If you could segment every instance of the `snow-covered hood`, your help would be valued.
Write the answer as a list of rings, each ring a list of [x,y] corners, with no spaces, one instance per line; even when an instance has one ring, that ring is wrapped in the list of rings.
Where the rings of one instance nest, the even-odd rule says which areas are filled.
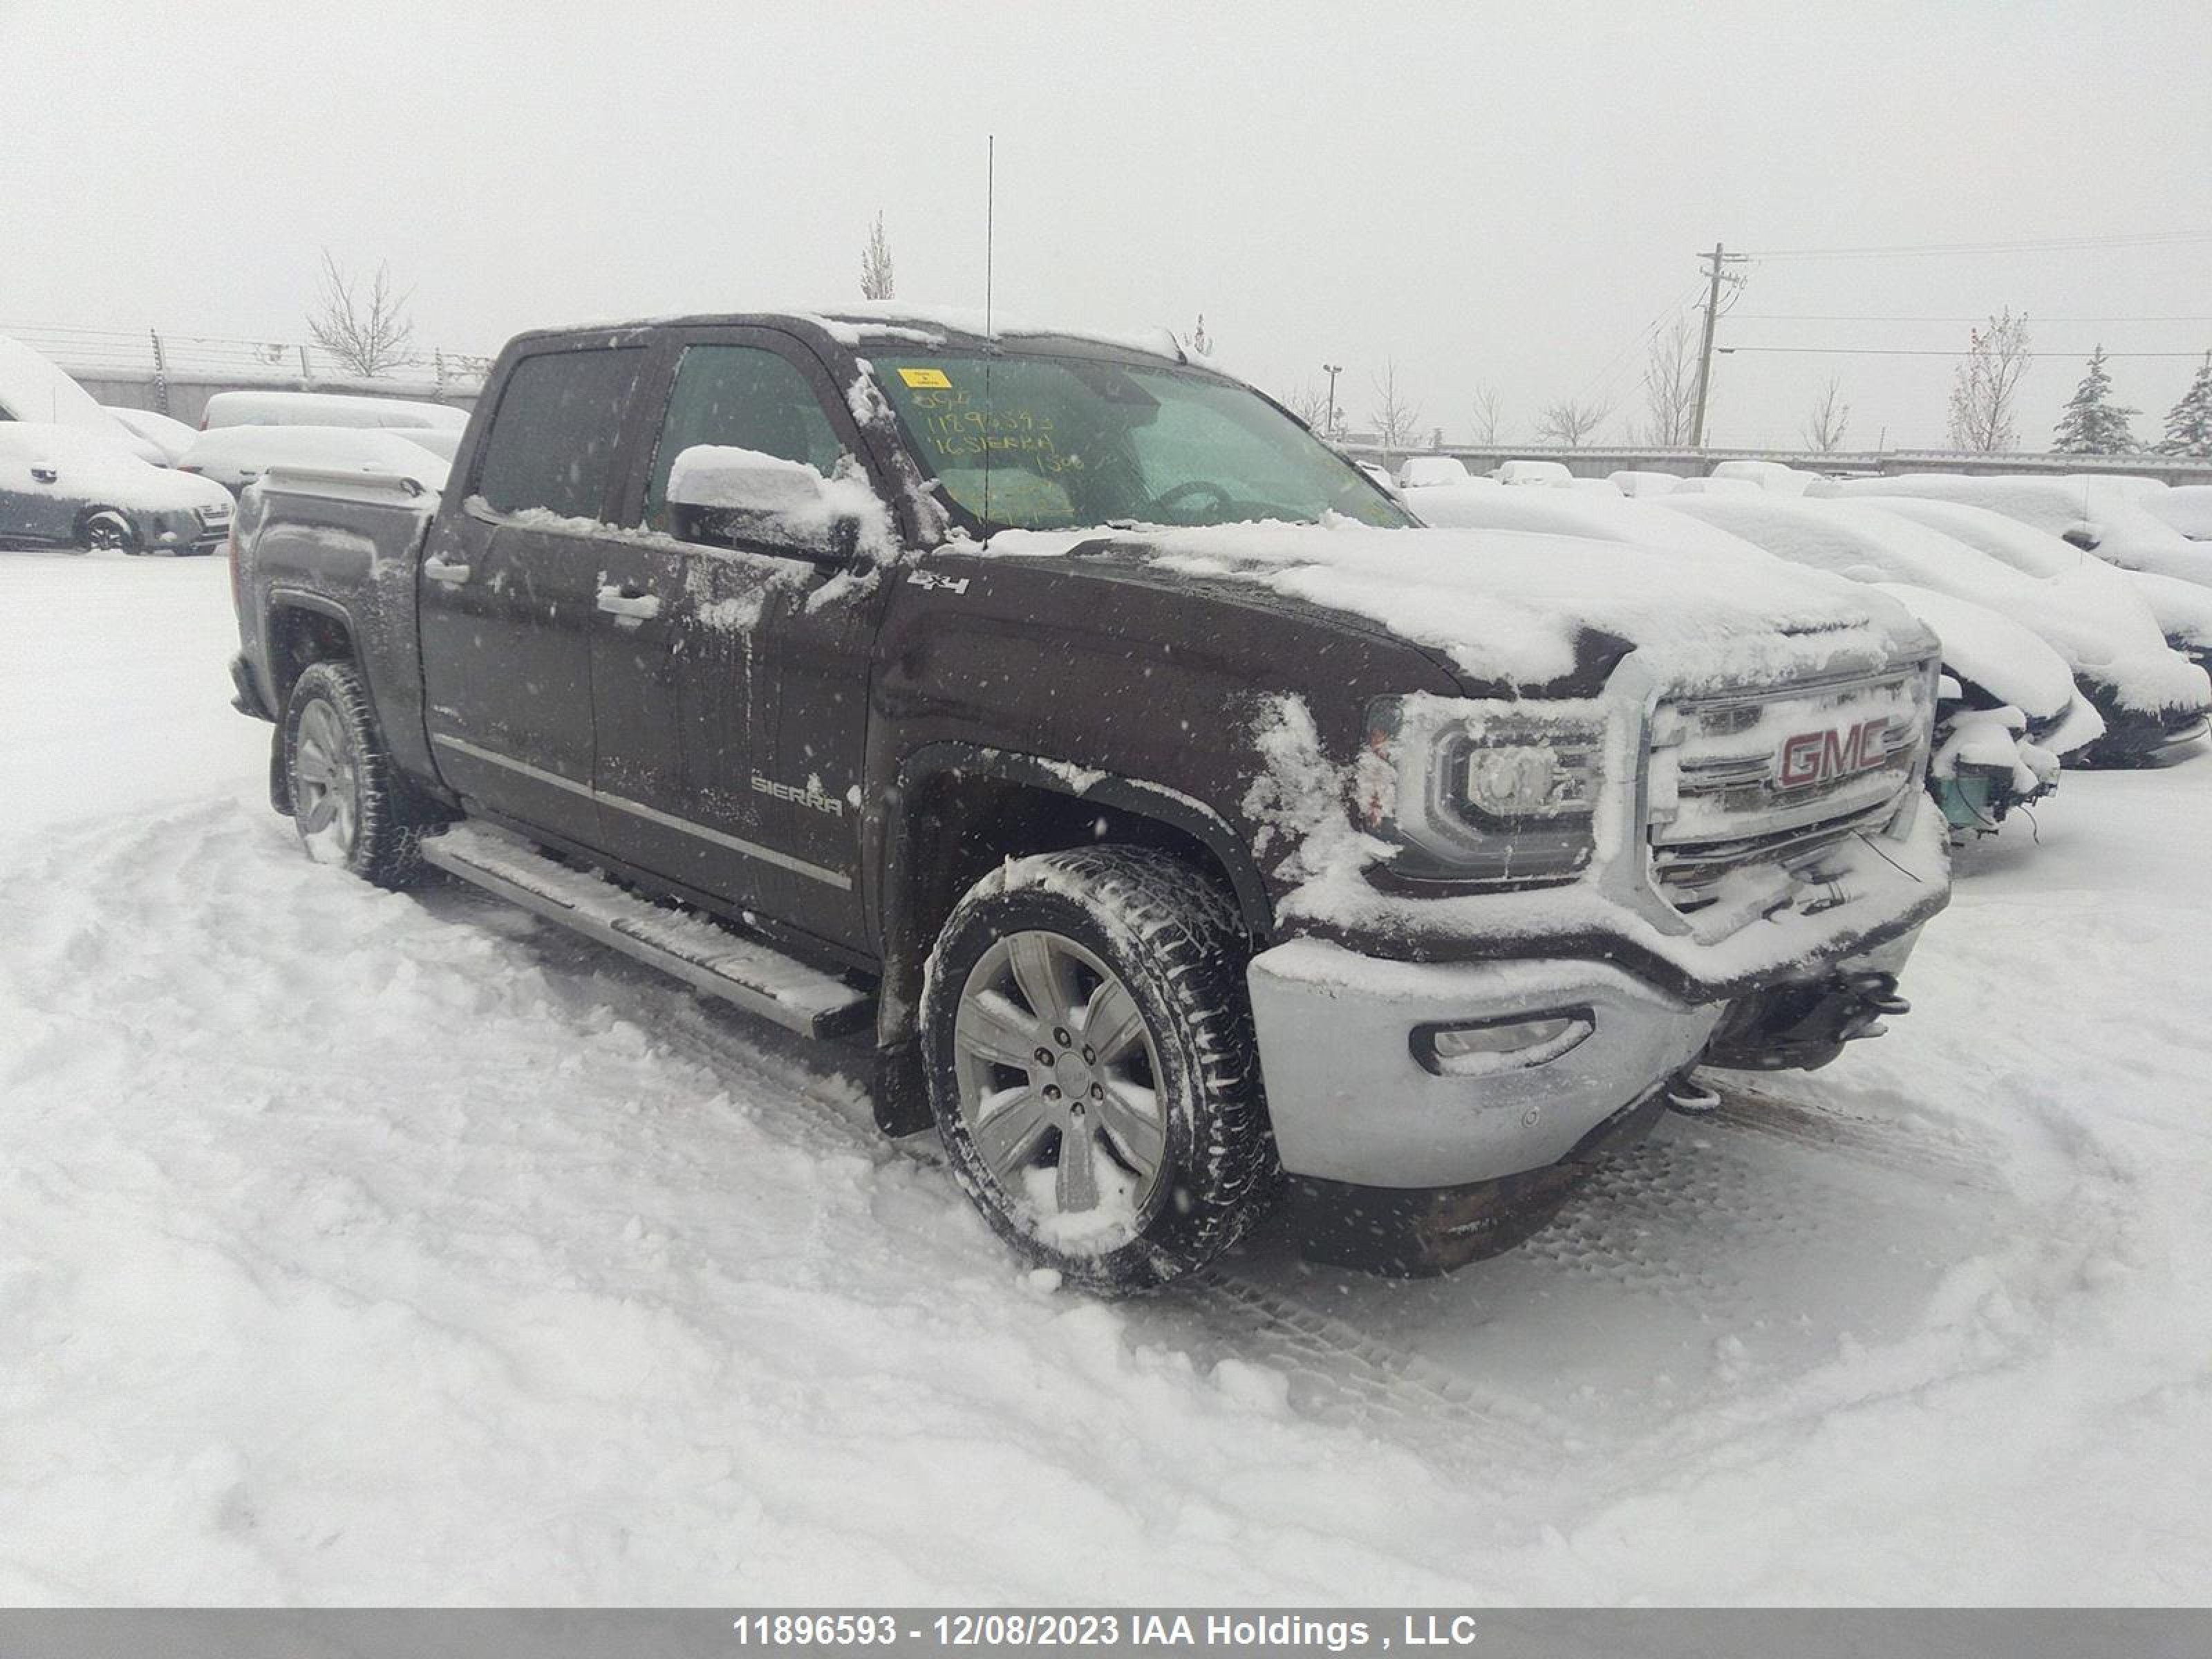
[[[1902,609],[1867,588],[1792,568],[1750,549],[1665,554],[1595,538],[1492,530],[1378,529],[1334,518],[1319,526],[1269,522],[1201,528],[1143,527],[1109,531],[1000,532],[988,545],[992,556],[1109,560],[1119,568],[1134,564],[1164,577],[1251,584],[1279,598],[1367,622],[1443,655],[1468,680],[1485,686],[1539,687],[1571,675],[1592,633],[1626,640],[1659,683],[1681,691],[1776,683],[1848,667],[1870,667],[1933,651],[1934,639]]]
[[[2069,753],[2104,734],[2104,722],[2077,690],[2067,663],[2034,632],[1992,610],[1946,593],[1904,583],[1869,584],[1895,599],[1933,629],[1940,641],[1945,670],[2020,711],[2033,725],[2058,721],[2045,732],[2046,745],[2055,753]]]
[[[2153,573],[2129,571],[2122,573],[2146,603],[2165,637],[2194,649],[2212,649],[2212,590],[2197,584]]]

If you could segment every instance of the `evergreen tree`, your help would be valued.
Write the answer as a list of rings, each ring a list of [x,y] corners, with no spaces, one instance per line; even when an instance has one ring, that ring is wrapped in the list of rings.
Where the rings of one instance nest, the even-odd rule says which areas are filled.
[[[2053,448],[2056,453],[2089,455],[2110,455],[2131,453],[2139,447],[2130,425],[2130,418],[2140,411],[2115,405],[2110,400],[2111,380],[2100,343],[2094,350],[2084,378],[2064,411],[2056,430]]]
[[[2186,392],[2166,417],[2166,438],[2156,447],[2161,454],[2212,459],[2212,351],[2209,351]]]

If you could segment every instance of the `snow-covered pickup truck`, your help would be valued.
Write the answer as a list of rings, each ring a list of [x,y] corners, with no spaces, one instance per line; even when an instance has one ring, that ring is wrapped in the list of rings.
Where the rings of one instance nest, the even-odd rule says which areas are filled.
[[[1206,1262],[1286,1194],[1316,1255],[1407,1271],[1444,1267],[1508,1243],[1551,1210],[1596,1149],[1645,1130],[1667,1104],[1709,1104],[1693,1066],[1815,1066],[1902,1009],[1895,975],[1948,888],[1942,821],[1923,805],[1936,647],[1891,600],[1764,559],[1657,562],[1635,549],[1573,538],[1429,531],[1274,404],[1176,346],[864,309],[835,315],[732,315],[521,336],[501,356],[441,495],[405,479],[275,471],[246,494],[234,548],[240,708],[276,722],[271,792],[313,856],[398,886],[429,862],[803,1032],[873,1031],[882,1127],[939,1133],[954,1170],[991,1225],[1032,1259],[1097,1286],[1153,1284]]]

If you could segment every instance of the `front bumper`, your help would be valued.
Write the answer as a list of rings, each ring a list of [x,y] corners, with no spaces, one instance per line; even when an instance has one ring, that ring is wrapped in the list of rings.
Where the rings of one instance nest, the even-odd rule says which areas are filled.
[[[1778,987],[1796,986],[1815,994],[1854,975],[1896,973],[1917,937],[1917,926],[1869,951],[1814,963],[1739,1002],[1684,1000],[1606,962],[1575,959],[1416,963],[1367,957],[1318,939],[1296,939],[1256,956],[1248,971],[1261,1071],[1280,1161],[1288,1174],[1358,1187],[1407,1189],[1454,1187],[1524,1173],[1559,1163],[1607,1121],[1646,1099],[1701,1056],[1724,1019],[1730,1019],[1737,1044],[1756,1046],[1759,1032],[1741,1010]],[[1577,1041],[1534,1043],[1517,1054],[1483,1054],[1467,1070],[1437,1072],[1424,1032],[1433,1028],[1563,1018],[1588,1027]]]

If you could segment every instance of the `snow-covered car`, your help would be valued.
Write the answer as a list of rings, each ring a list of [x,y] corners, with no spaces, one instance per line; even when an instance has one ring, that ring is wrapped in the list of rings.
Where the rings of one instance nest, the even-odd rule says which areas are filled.
[[[2128,652],[2091,678],[2100,682],[2134,678],[2142,695],[2130,700],[2101,698],[2094,684],[2084,684],[2111,728],[2099,747],[2125,748],[2131,726],[2139,738],[2145,710],[2178,728],[2188,723],[2180,714],[2192,706],[2203,712],[2208,695],[2186,670],[2148,657],[2144,623],[2160,637],[2170,656],[2182,659],[2212,681],[2212,590],[2167,576],[2124,569],[2045,532],[1983,507],[1927,497],[1867,496],[1865,503],[1928,526],[2049,586],[2049,592],[2069,604],[2084,599],[2106,625],[2124,629]],[[2166,688],[2162,700],[2154,693],[2160,684]]]
[[[2151,572],[2212,587],[2212,546],[2193,542],[2153,512],[2146,481],[2086,476],[2045,477],[1910,474],[1821,483],[1809,493],[1828,496],[1910,495],[1978,506],[2035,526],[2126,569]]]
[[[2067,751],[2069,765],[2138,764],[2189,744],[2203,733],[2212,693],[2203,670],[2171,648],[2153,615],[2124,576],[2049,536],[2001,558],[1984,550],[2008,529],[2033,538],[2028,528],[1949,503],[1869,498],[1799,500],[1767,494],[1754,501],[1708,495],[1662,502],[1746,538],[1792,562],[1856,579],[1901,584],[1946,594],[2011,618],[2055,649],[2104,723],[2104,735],[2078,752]],[[2043,553],[2041,574],[2021,568]]]
[[[2181,485],[2140,499],[2145,509],[2191,541],[2212,542],[2212,484]]]
[[[1421,487],[1468,483],[1472,475],[1463,461],[1450,456],[1414,456],[1407,458],[1400,465],[1396,481],[1401,488]]]
[[[1546,459],[1514,459],[1503,461],[1490,475],[1498,483],[1508,485],[1565,488],[1572,482],[1573,473],[1564,463]]]
[[[1718,479],[1736,479],[1753,483],[1763,492],[1788,497],[1804,495],[1820,476],[1780,462],[1746,459],[1729,459],[1714,464],[1708,476]]]
[[[2094,712],[2075,694],[2064,661],[2021,627],[1947,596],[1900,584],[1881,587],[1943,640],[1945,680],[1936,707],[1936,756],[1927,786],[1954,831],[1994,828],[2011,808],[2049,792],[2057,778],[2057,757],[2046,745],[2054,739],[2077,747],[2100,731]],[[1442,527],[1522,531],[1627,542],[1663,555],[1771,562],[1775,554],[1699,514],[1668,512],[1673,493],[1655,501],[1612,501],[1568,491],[1540,490],[1477,492],[1441,488],[1408,493],[1407,504],[1424,522]],[[1697,492],[1686,499],[1702,503],[1740,499]],[[1994,711],[2021,708],[2015,720]]]
[[[2044,756],[2083,764],[2094,741],[2104,737],[2104,718],[2075,681],[2075,667],[2038,629],[1984,600],[2005,592],[1987,568],[1978,568],[1978,580],[1964,582],[1946,568],[1954,561],[2018,575],[1965,546],[1873,506],[1767,496],[1676,495],[1652,502],[1655,511],[1687,515],[1795,564],[1881,587],[1942,638],[1943,671],[1958,681],[1960,703],[1942,710],[1955,723],[1969,712],[2010,706],[2020,711],[2024,749],[2023,769],[2040,775]],[[1998,787],[1989,802],[1963,801],[1935,775],[1937,798],[1954,826],[2002,820],[2008,807],[2032,801],[2058,780],[2053,772],[2037,790],[2022,790],[2014,799]]]
[[[1671,493],[1680,486],[1683,480],[1679,474],[1650,470],[1625,469],[1616,471],[1607,475],[1609,480],[1621,495],[1627,497],[1650,497]]]
[[[0,422],[0,544],[184,554],[211,552],[223,543],[231,528],[234,502],[222,486],[146,463],[116,438],[86,428],[44,422]]]
[[[161,465],[173,465],[198,437],[197,430],[186,423],[155,410],[118,405],[102,405],[108,414],[141,444],[152,446],[161,453]]]
[[[179,471],[203,476],[234,490],[242,490],[275,465],[410,477],[431,489],[444,489],[449,462],[400,430],[356,427],[266,426],[226,426],[203,432],[177,464]]]
[[[0,335],[0,421],[77,428],[106,438],[147,462],[158,465],[167,465],[169,458],[161,446],[143,439],[114,417],[113,412],[97,403],[73,378],[34,349],[9,337]]]
[[[238,425],[374,428],[447,428],[458,431],[467,424],[467,411],[440,404],[396,398],[344,394],[256,390],[217,392],[209,399],[203,414],[201,430]]]

